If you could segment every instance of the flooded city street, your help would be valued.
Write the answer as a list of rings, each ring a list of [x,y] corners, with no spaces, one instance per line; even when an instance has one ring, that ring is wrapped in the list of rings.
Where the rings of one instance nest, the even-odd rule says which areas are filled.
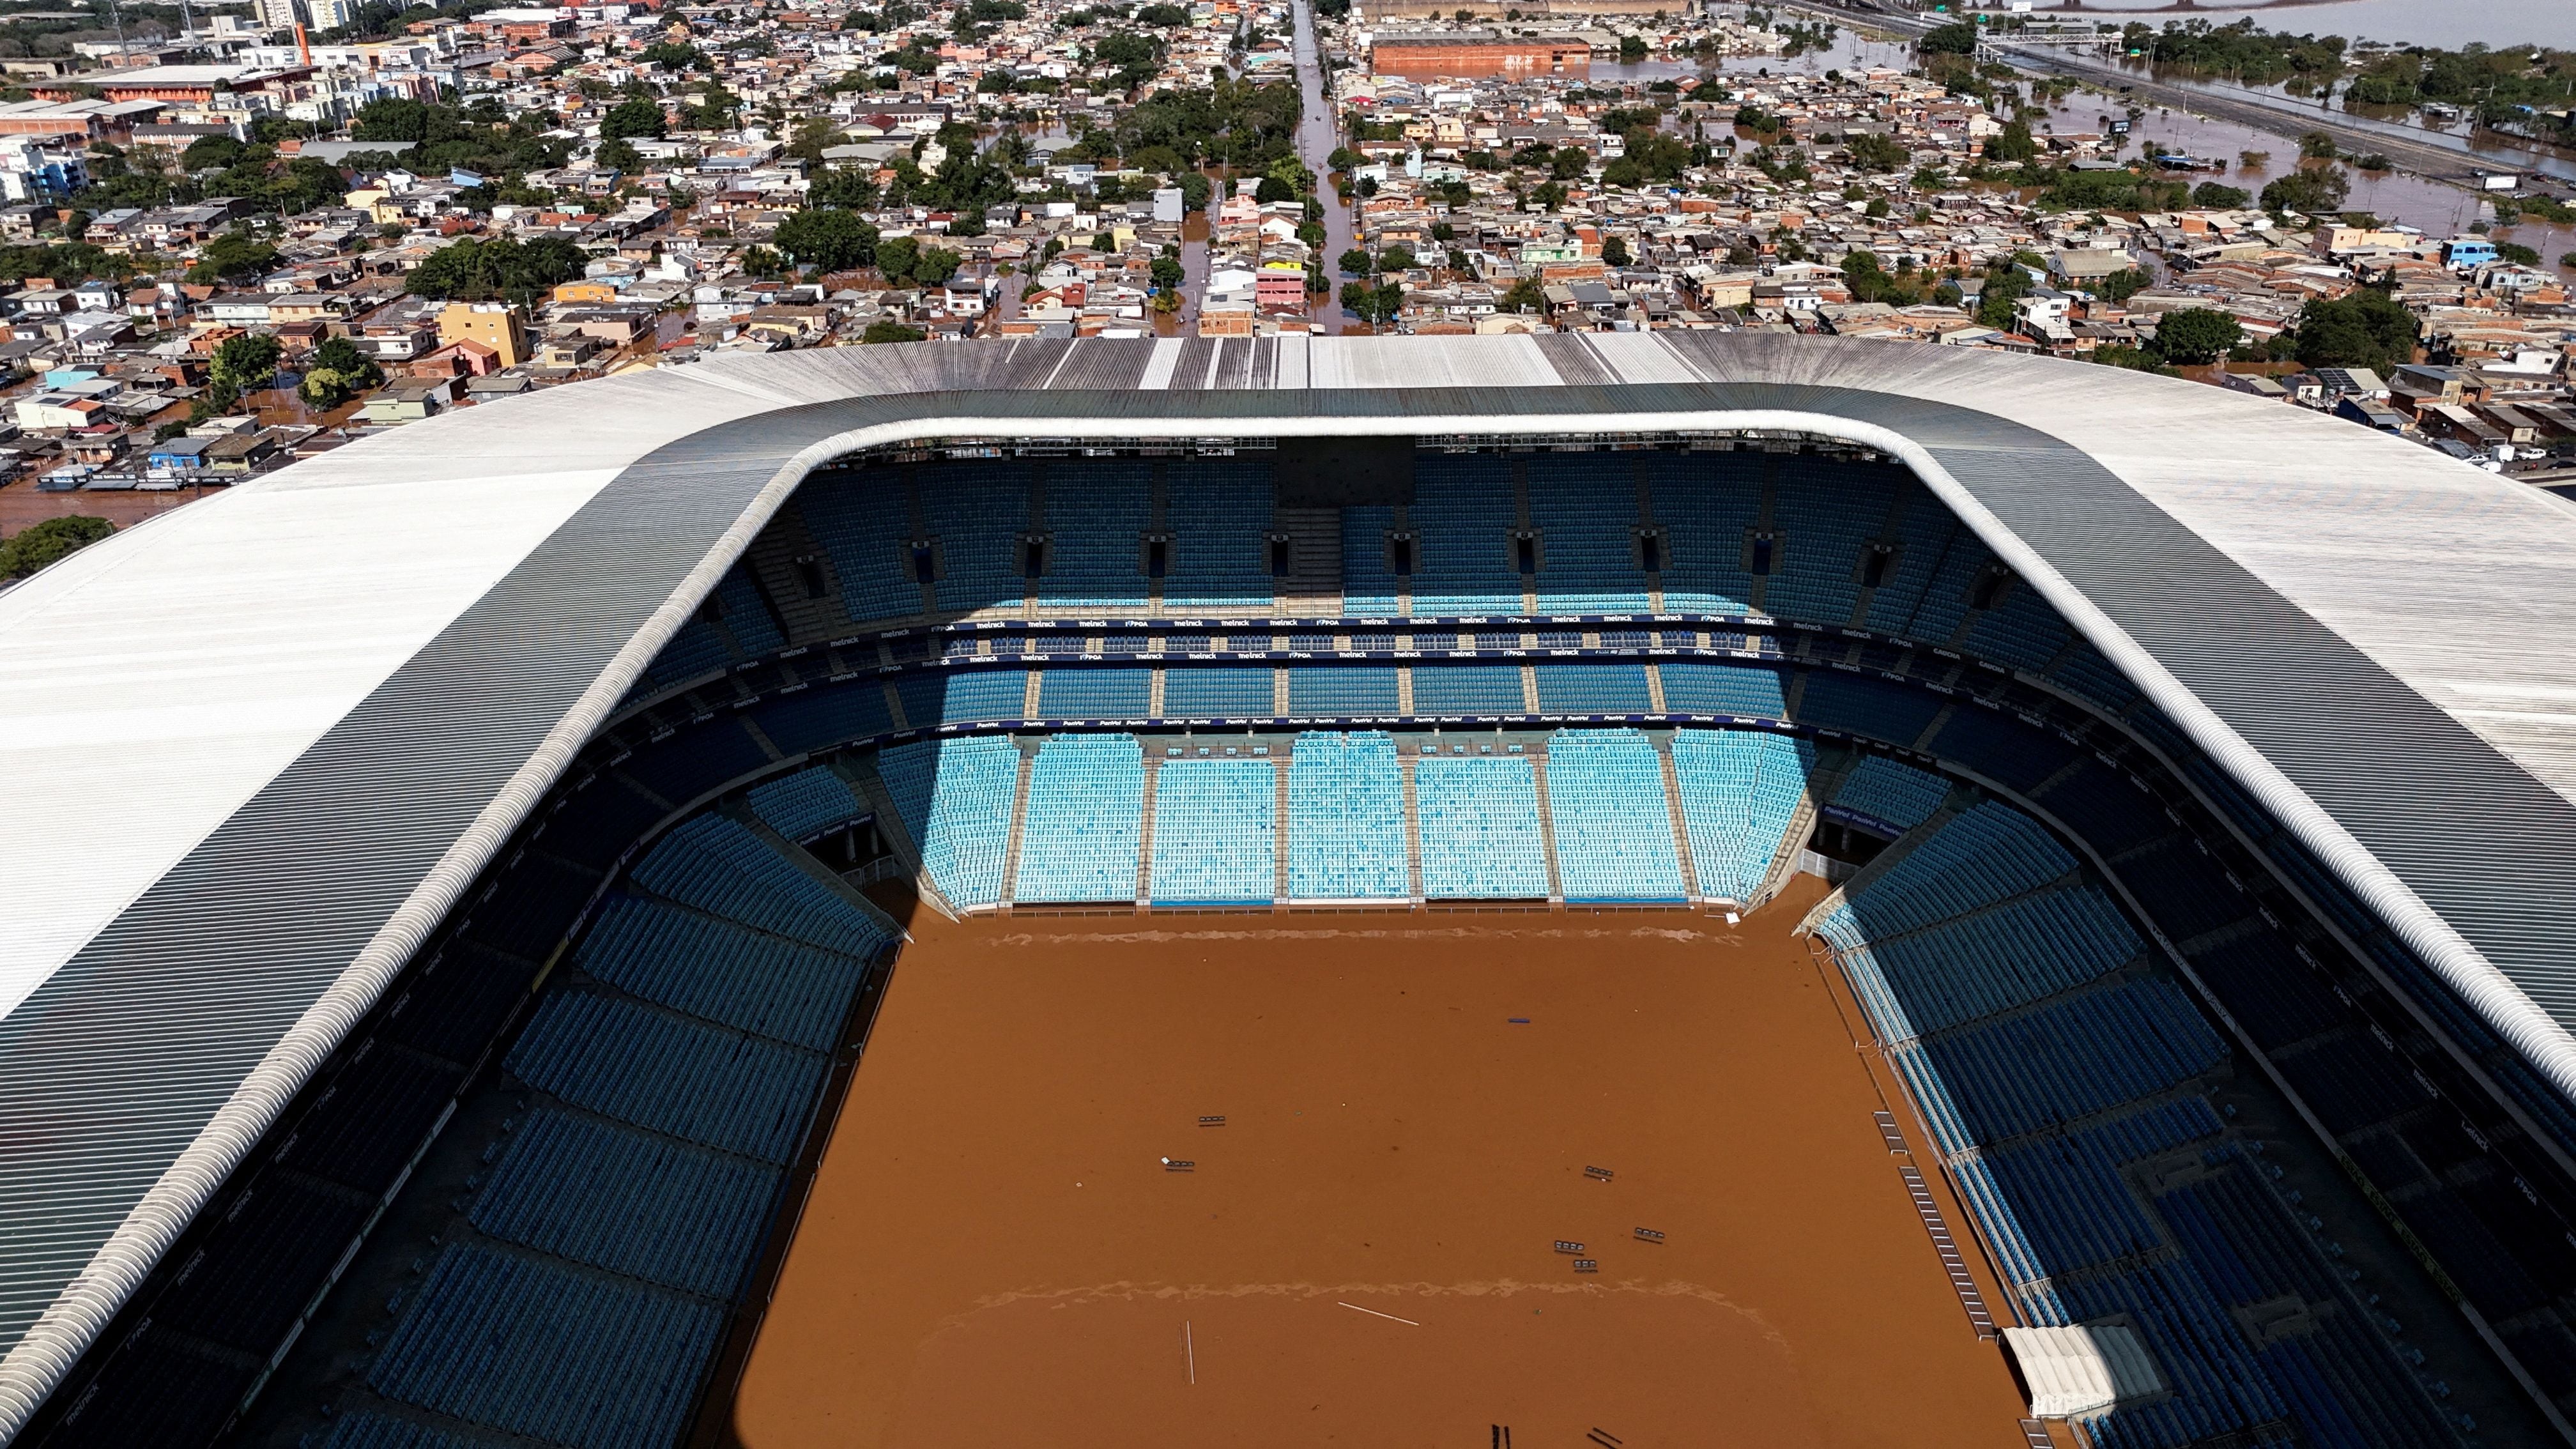
[[[1319,176],[1318,194],[1326,198],[1325,241],[1314,260],[1333,284],[1333,291],[1312,301],[1317,323],[1327,333],[1340,333],[1345,316],[1339,304],[1339,257],[1358,245],[1349,207],[1356,198],[1343,196],[1331,175],[1326,158],[1341,144],[1338,125],[1323,71],[1311,0],[1293,0],[1296,64],[1303,103],[1299,134],[1300,159]]]

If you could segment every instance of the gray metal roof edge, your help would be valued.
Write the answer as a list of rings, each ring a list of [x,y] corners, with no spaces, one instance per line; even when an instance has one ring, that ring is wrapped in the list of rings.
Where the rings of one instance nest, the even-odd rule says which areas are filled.
[[[1907,413],[1975,417],[2026,448],[2083,456],[2069,443],[1969,408],[1830,385],[1682,382],[1493,390],[1494,411],[1415,411],[1409,403],[1460,400],[1465,388],[1089,393],[935,391],[798,405],[724,380],[752,403],[785,404],[690,435],[662,453],[724,433],[749,438],[789,427],[808,435],[659,606],[655,607],[428,873],[416,883],[331,986],[294,1023],[0,1363],[0,1441],[15,1435],[203,1206],[536,808],[585,742],[815,466],[853,452],[942,437],[1189,438],[1367,435],[1774,431],[1835,438],[1896,456],[2314,851],[2562,1092],[2576,1098],[2576,1040],[2343,826],[2010,527],[1928,447],[1897,426],[1806,407],[1691,407],[1672,404],[1779,393],[1812,401],[1883,395]],[[1115,396],[1118,410],[1073,410]],[[651,466],[651,457],[620,472],[620,482]]]

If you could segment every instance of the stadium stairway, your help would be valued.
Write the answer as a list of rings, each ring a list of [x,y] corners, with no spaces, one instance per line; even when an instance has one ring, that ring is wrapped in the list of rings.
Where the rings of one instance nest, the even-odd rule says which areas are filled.
[[[701,1382],[774,1221],[788,1170],[815,1132],[832,1061],[847,1054],[853,1014],[872,1006],[875,974],[900,937],[896,926],[833,872],[748,811],[702,813],[648,850],[551,979],[506,1058],[505,1076],[465,1102],[457,1120],[487,1126],[478,1157],[426,1174],[418,1191],[454,1192],[442,1218],[408,1214],[407,1226],[437,1225],[417,1246],[377,1242],[359,1278],[393,1285],[363,1354],[345,1373],[328,1442],[373,1443],[395,1422],[465,1443],[538,1441],[586,1448],[676,1442],[694,1411]]]
[[[2222,1221],[2186,1192],[2211,1167],[2261,1147],[2238,1139],[2209,1095],[2227,1076],[2228,1045],[2046,831],[1999,802],[1964,811],[1954,794],[1809,914],[1804,925],[1827,942],[1938,1150],[2027,1323],[2126,1321],[2142,1334],[2174,1391],[2161,1401],[2115,1407],[2082,1419],[2088,1442],[2117,1449],[2177,1449],[2225,1435],[2247,1442],[2456,1444],[2457,1423],[2384,1332],[2344,1333],[2337,1356],[2374,1365],[2336,1385],[2322,1380],[2284,1322],[2377,1321],[2260,1173],[2245,1176]],[[2271,1309],[2284,1283],[2297,1284],[2291,1310]]]
[[[1548,900],[1551,905],[1562,906],[1566,899],[1560,868],[1557,842],[1546,763],[1543,756],[1533,756],[1529,764],[1534,776],[1543,857],[1546,865],[1548,885]]]

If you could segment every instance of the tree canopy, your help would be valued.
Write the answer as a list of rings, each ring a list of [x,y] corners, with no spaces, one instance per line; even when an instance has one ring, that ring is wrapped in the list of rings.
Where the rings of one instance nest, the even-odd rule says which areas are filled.
[[[210,362],[209,378],[217,389],[238,392],[263,386],[273,377],[282,353],[282,344],[272,334],[244,333],[226,339],[218,346]]]
[[[115,530],[114,524],[102,517],[78,515],[43,520],[0,542],[0,577],[16,578],[27,576],[92,543],[110,536]]]
[[[501,298],[525,302],[559,284],[583,276],[587,258],[569,241],[555,236],[524,244],[511,237],[482,240],[468,237],[459,240],[431,254],[410,275],[407,288],[416,295],[441,299],[482,300]]]
[[[2381,371],[2412,361],[2419,325],[2415,316],[2383,290],[2365,289],[2338,300],[2312,299],[2303,306],[2294,330],[2296,360],[2308,366],[2358,367]]]
[[[229,231],[209,240],[200,251],[200,259],[186,274],[188,280],[202,284],[245,280],[263,274],[277,263],[279,252],[274,246],[238,231]]]
[[[611,108],[602,120],[600,133],[603,139],[610,140],[639,137],[661,138],[666,132],[666,118],[660,101],[644,96],[632,96]]]
[[[778,249],[799,264],[813,267],[825,272],[840,271],[872,264],[878,257],[879,230],[847,210],[809,209],[795,213],[779,226],[773,239]]]
[[[2190,308],[2165,314],[2159,321],[2156,338],[2157,349],[2173,362],[2192,365],[2212,363],[2241,345],[2244,333],[2233,315],[2212,308]]]

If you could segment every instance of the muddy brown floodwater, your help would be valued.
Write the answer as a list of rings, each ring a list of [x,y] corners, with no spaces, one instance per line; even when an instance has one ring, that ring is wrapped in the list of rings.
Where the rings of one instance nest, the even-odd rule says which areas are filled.
[[[1882,1099],[1824,980],[1790,931],[1818,888],[1806,887],[1733,928],[1694,913],[1460,913],[983,918],[960,925],[922,914],[893,980],[738,1391],[733,1429],[753,1449],[805,1446],[1486,1445],[1501,1424],[1523,1445],[1581,1444],[1596,1427],[1627,1445],[1990,1446],[2012,1441],[2020,1401],[1997,1347],[1976,1339],[1870,1117]],[[1599,1272],[1579,1274],[1556,1241],[1579,1242]]]

